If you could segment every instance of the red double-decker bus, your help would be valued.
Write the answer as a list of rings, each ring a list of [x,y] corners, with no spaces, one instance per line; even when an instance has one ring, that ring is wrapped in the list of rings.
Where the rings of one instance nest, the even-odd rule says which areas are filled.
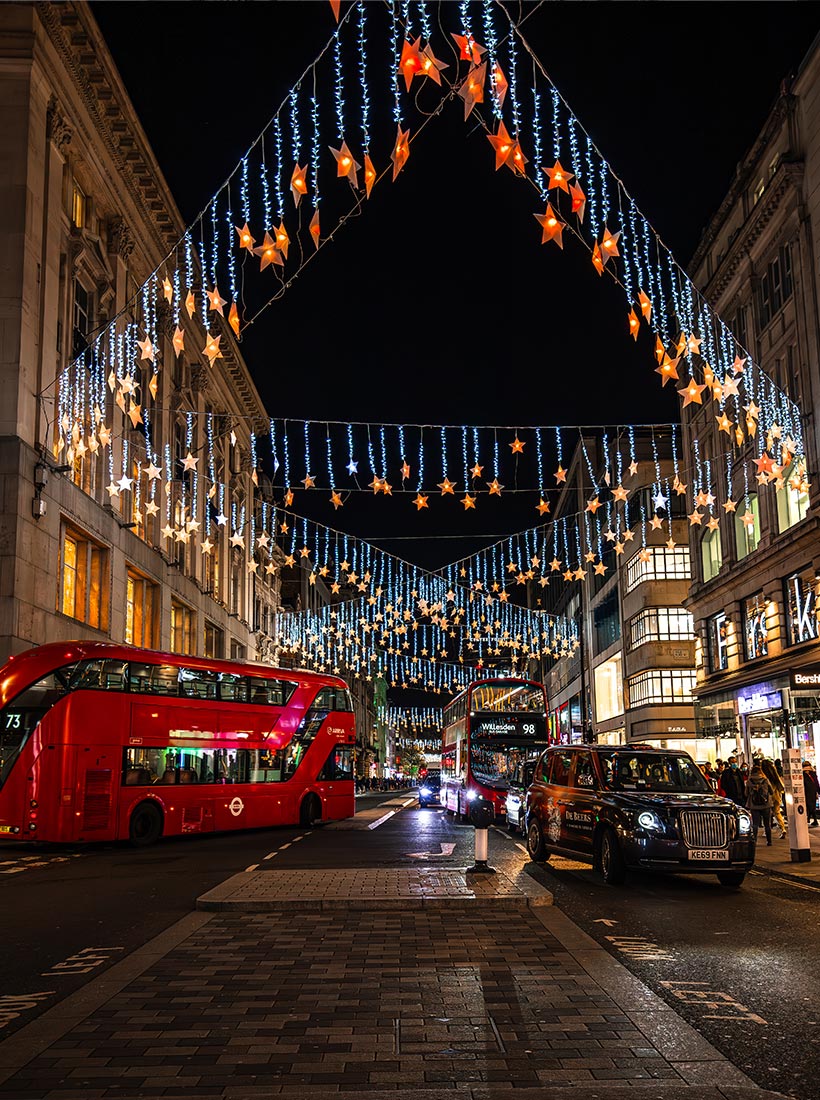
[[[506,816],[506,796],[511,774],[520,762],[537,758],[548,745],[546,690],[542,682],[512,677],[488,677],[471,683],[444,708],[441,765],[441,801],[446,810],[464,818],[468,816],[469,802],[478,795],[493,802],[496,816]]]
[[[181,656],[103,642],[50,643],[11,657],[0,672],[0,844],[5,839],[62,842],[130,839],[136,845],[148,845],[163,836],[332,820],[351,816],[355,811],[353,752],[355,733],[352,700],[345,681],[337,677],[241,662]]]

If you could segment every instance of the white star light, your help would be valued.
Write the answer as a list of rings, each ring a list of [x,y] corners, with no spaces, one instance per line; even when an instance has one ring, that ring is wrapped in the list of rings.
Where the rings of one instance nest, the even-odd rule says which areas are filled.
[[[668,503],[668,499],[659,490],[653,498],[653,504],[656,510],[665,509]]]
[[[355,475],[358,471],[358,466],[356,462],[352,458],[347,467],[347,469],[351,476]]]

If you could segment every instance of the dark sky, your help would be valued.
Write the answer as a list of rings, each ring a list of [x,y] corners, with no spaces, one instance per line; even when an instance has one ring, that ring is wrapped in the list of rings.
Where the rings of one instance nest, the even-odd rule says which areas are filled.
[[[380,181],[361,217],[346,226],[243,339],[243,353],[273,416],[389,423],[528,425],[664,422],[678,417],[680,400],[671,387],[660,388],[648,335],[636,345],[627,334],[623,294],[609,279],[599,279],[579,242],[567,238],[563,251],[542,244],[533,214],[544,210],[536,194],[505,168],[497,172],[484,132],[465,120],[458,99],[413,142],[411,158],[396,182]],[[775,3],[579,2],[507,5],[530,14],[522,32],[558,89],[661,238],[684,266],[776,98],[781,81],[801,62],[820,26],[817,4],[779,0]],[[145,2],[102,0],[91,5],[184,218],[192,221],[233,168],[336,27],[328,0]],[[439,29],[432,39],[437,56],[453,60]],[[480,38],[480,7],[473,5],[476,37]]]

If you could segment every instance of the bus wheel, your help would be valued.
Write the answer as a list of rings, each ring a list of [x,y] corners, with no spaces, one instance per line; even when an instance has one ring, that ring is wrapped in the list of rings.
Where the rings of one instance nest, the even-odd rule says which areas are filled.
[[[161,837],[163,829],[163,816],[161,811],[155,803],[146,801],[138,805],[131,814],[129,829],[129,838],[132,845],[137,846],[147,846],[153,844]]]
[[[318,798],[315,794],[310,794],[303,799],[300,808],[299,825],[312,828],[314,824],[321,819],[321,804]]]

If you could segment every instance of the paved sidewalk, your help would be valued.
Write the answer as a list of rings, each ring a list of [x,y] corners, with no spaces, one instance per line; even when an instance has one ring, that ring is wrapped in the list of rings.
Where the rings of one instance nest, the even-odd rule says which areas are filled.
[[[776,825],[773,829],[773,840],[771,846],[767,846],[762,828],[759,832],[755,857],[755,870],[769,874],[790,879],[820,888],[820,828],[809,829],[809,837],[811,852],[811,860],[807,862],[792,862],[788,836],[783,840],[778,839],[779,831]]]
[[[780,1095],[756,1087],[673,1010],[551,904],[532,904],[513,893],[515,909],[501,907],[492,892],[453,912],[468,877],[463,870],[398,879],[392,869],[370,872],[368,905],[294,911],[289,900],[283,897],[279,911],[196,911],[0,1045],[0,1096],[9,1100],[258,1100],[260,1097],[397,1099],[401,1091],[413,1088],[415,1100],[773,1100]],[[289,871],[264,872],[274,893],[281,877],[284,895],[297,886],[325,901],[327,872],[304,872],[307,878],[284,888]],[[434,893],[429,906],[413,908],[419,884],[448,894]],[[243,901],[243,889],[226,889],[222,902]],[[401,908],[378,907],[407,889]],[[351,893],[359,872],[340,873]]]

